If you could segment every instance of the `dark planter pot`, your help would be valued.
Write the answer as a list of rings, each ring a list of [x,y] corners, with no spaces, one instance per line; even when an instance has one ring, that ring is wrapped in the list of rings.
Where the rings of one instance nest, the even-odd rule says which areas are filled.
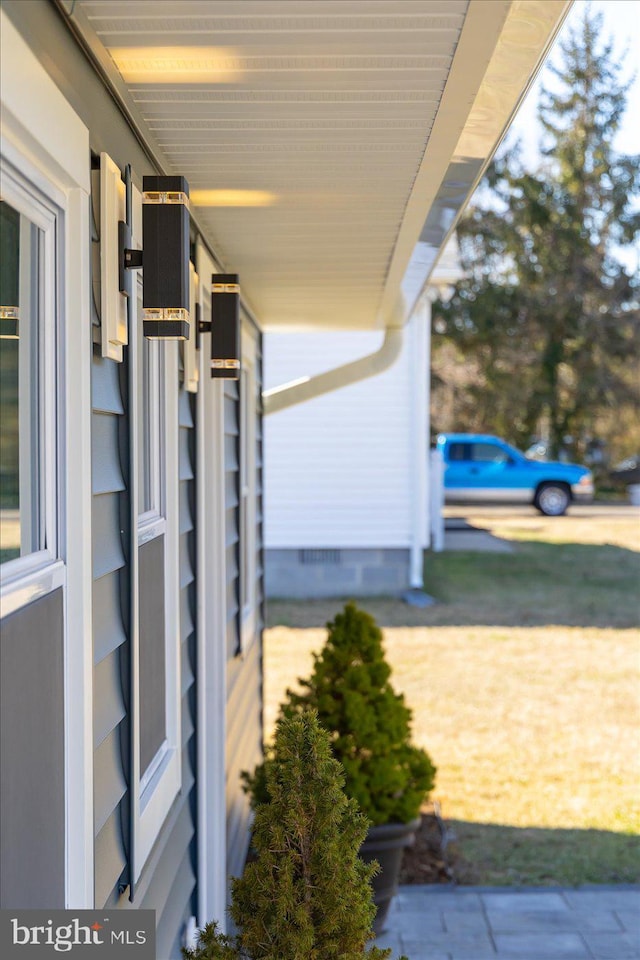
[[[374,902],[378,910],[372,927],[377,936],[384,928],[391,902],[397,891],[403,852],[405,848],[412,846],[415,840],[415,832],[421,823],[418,818],[407,824],[388,824],[371,827],[360,849],[360,856],[367,864],[376,859],[380,865],[380,871],[373,879]]]

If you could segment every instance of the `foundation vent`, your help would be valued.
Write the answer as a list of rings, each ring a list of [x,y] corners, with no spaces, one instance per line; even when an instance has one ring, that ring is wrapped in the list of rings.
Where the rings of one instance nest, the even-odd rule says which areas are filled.
[[[337,549],[301,549],[298,554],[299,562],[303,565],[341,565],[341,551]]]

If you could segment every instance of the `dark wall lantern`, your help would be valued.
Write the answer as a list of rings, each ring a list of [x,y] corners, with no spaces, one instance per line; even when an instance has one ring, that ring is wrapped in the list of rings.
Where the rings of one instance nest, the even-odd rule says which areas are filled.
[[[211,332],[211,377],[218,379],[235,380],[239,379],[241,363],[240,358],[240,321],[239,312],[240,290],[237,274],[212,274],[211,322],[200,322],[199,332]]]
[[[128,270],[143,267],[143,335],[151,339],[167,339],[188,340],[190,332],[190,290],[189,267],[190,244],[189,227],[189,187],[185,178],[178,176],[144,176],[142,200],[142,251],[130,249],[131,240],[130,195],[130,172],[128,168],[125,180],[127,187],[127,220],[121,224],[121,290],[131,297],[130,281],[126,275]]]
[[[144,176],[143,181],[143,332],[146,337],[189,339],[190,284],[189,273],[189,189],[186,178],[177,176]]]

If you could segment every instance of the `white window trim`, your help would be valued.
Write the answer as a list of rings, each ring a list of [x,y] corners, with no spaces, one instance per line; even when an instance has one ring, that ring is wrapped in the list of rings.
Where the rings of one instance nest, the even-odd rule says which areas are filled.
[[[59,386],[57,378],[59,330],[57,303],[57,291],[62,278],[56,276],[58,232],[63,215],[47,198],[37,196],[34,186],[3,157],[2,180],[2,198],[41,231],[39,249],[39,278],[38,357],[39,361],[37,402],[39,497],[39,538],[46,547],[6,562],[0,566],[1,599],[1,616],[14,611],[51,590],[49,568],[60,556],[58,529],[59,515],[58,480],[58,412],[60,407]]]
[[[45,550],[8,562],[4,567],[11,565],[10,578],[3,570],[0,576],[2,584],[0,598],[0,619],[17,611],[52,592],[56,589],[66,585],[66,567],[62,560],[53,560]],[[41,560],[40,565],[35,565],[36,558]]]
[[[164,516],[146,513],[138,516],[137,543],[139,547],[162,535],[166,532],[166,522]]]
[[[61,560],[48,564],[48,583],[40,579],[38,570],[13,582],[6,595],[15,598],[22,589],[31,599],[64,585],[65,807],[65,906],[76,909],[93,907],[94,899],[92,645],[86,641],[92,634],[91,579],[91,414],[90,241],[89,216],[90,175],[88,130],[51,79],[2,9],[0,9],[0,35],[3,81],[0,90],[1,149],[3,158],[21,171],[22,176],[63,212],[57,245],[56,278],[58,285],[58,395],[61,406],[58,411],[60,467],[58,489],[58,550]]]
[[[156,373],[152,387],[160,401],[158,408],[152,403],[153,416],[159,418],[155,424],[163,437],[159,450],[155,448],[152,463],[159,463],[159,475],[151,474],[157,508],[139,515],[139,458],[141,454],[138,419],[133,410],[130,420],[131,454],[131,524],[133,543],[131,568],[132,588],[132,686],[131,765],[133,840],[131,869],[134,882],[138,880],[169,811],[181,787],[181,657],[179,582],[179,482],[178,343],[165,342],[153,345],[152,355],[157,353]],[[166,710],[166,738],[148,771],[140,770],[139,626],[139,547],[160,535],[164,535],[164,586]],[[134,297],[130,351],[129,385],[131,398],[137,396],[139,364],[137,326],[142,321],[138,314],[138,298]],[[133,224],[134,245],[141,221],[141,195],[134,189]]]
[[[134,652],[136,671],[134,707],[132,766],[135,789],[133,799],[134,819],[133,877],[137,881],[172,805],[181,788],[181,648],[179,602],[179,548],[178,411],[178,344],[163,343],[161,360],[164,370],[165,401],[164,414],[164,441],[162,454],[163,484],[162,508],[165,515],[153,527],[164,534],[165,665],[166,691],[166,739],[149,771],[141,772],[139,759],[140,735],[139,673],[138,669],[139,641],[136,618]],[[151,528],[147,522],[140,533]],[[137,497],[132,493],[132,502],[137,504]]]
[[[200,384],[197,396],[197,446],[198,482],[196,486],[197,506],[197,567],[208,574],[197,578],[198,754],[198,923],[201,928],[212,918],[217,918],[223,931],[227,930],[227,888],[226,865],[227,850],[225,781],[226,777],[226,728],[227,718],[226,593],[224,419],[224,381],[211,378],[209,374],[208,343],[206,339],[202,349],[198,351]],[[215,264],[201,241],[196,242],[196,271],[203,280],[199,286],[203,321],[211,320],[211,297],[209,280],[215,271]]]
[[[256,429],[257,411],[256,342],[245,326],[241,335],[242,379],[240,386],[241,395],[240,456],[239,495],[240,503],[240,571],[239,575],[240,589],[240,653],[244,655],[255,641],[257,617],[256,566],[256,517],[257,513],[256,452],[257,434]]]

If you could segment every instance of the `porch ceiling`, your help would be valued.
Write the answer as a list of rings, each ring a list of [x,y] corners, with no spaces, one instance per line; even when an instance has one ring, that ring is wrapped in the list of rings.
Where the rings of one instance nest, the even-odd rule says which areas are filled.
[[[227,270],[240,273],[243,295],[265,328],[381,328],[404,323],[455,220],[501,136],[568,6],[566,0],[159,0],[79,0],[69,15],[102,64],[165,170],[187,177],[196,221]]]

